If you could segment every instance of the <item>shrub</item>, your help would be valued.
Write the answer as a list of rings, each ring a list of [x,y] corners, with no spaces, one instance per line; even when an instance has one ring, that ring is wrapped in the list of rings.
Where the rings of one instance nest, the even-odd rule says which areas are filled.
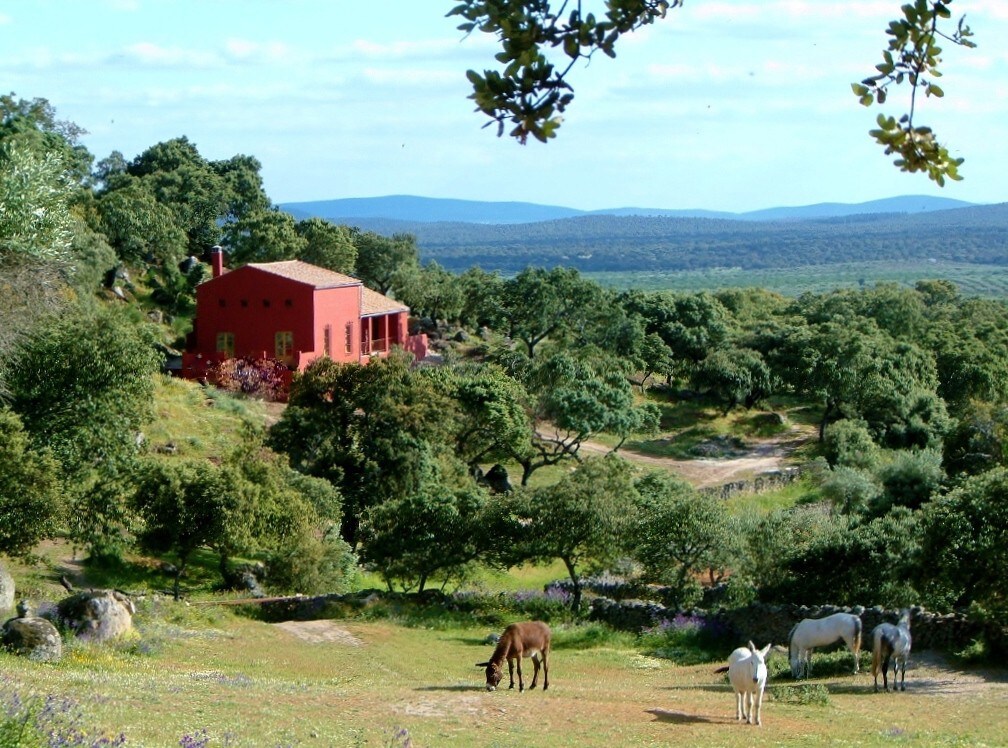
[[[213,366],[210,371],[210,378],[218,387],[227,391],[241,393],[270,400],[281,400],[286,393],[290,378],[290,373],[286,365],[277,359],[244,357],[225,360]]]
[[[831,466],[842,466],[867,470],[872,468],[877,464],[879,457],[879,448],[872,438],[867,425],[862,421],[843,419],[829,425],[824,432],[823,445],[824,454]]]
[[[877,500],[881,493],[881,488],[869,474],[861,470],[841,465],[837,465],[823,476],[821,487],[823,497],[829,500],[837,509],[846,514],[861,513]]]

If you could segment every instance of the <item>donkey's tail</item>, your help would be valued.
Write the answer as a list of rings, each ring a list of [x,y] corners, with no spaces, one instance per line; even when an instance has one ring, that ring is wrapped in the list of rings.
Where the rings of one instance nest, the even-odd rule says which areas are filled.
[[[713,671],[713,673],[717,674],[724,673],[728,672],[729,668],[730,667],[726,665],[718,668]]]
[[[860,617],[855,617],[854,620],[853,651],[855,655],[860,651],[862,644],[862,636],[863,624]]]

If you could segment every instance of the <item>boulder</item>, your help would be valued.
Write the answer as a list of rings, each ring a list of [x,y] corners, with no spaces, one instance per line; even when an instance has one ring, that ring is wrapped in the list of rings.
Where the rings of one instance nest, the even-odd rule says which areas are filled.
[[[12,577],[5,567],[0,564],[0,612],[5,612],[10,610],[14,607],[15,589],[15,584]]]
[[[116,590],[92,590],[78,593],[61,601],[57,607],[57,616],[81,639],[100,642],[119,637],[132,629],[132,617],[135,613],[135,607],[128,596]]]
[[[56,627],[49,621],[29,614],[22,617],[12,618],[5,622],[0,630],[0,641],[5,649],[37,661],[57,661],[62,655],[62,640]],[[26,608],[25,613],[29,612]]]

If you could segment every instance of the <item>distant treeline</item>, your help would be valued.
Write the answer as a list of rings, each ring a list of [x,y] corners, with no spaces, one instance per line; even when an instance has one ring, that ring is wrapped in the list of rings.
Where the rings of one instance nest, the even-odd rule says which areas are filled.
[[[423,261],[434,260],[448,270],[460,272],[473,266],[509,273],[531,266],[568,266],[582,271],[685,270],[725,267],[756,269],[873,261],[929,260],[1008,265],[1008,203],[918,214],[864,215],[827,219],[761,222],[699,218],[625,216],[591,216],[523,224],[491,225],[459,223],[395,224],[395,229],[415,234]]]

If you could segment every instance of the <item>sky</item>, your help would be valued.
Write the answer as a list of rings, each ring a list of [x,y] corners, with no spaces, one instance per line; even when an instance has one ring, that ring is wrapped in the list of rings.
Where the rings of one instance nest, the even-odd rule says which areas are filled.
[[[978,47],[967,51],[946,44],[942,67],[945,98],[919,102],[915,121],[931,126],[953,154],[963,158],[964,181],[937,188],[925,176],[900,173],[868,134],[879,111],[899,117],[908,104],[908,93],[894,93],[883,109],[861,107],[849,86],[873,73],[902,0],[688,0],[666,18],[619,41],[616,60],[599,55],[569,74],[576,94],[555,139],[546,145],[496,137],[496,126],[474,109],[465,70],[493,68],[494,39],[478,32],[465,38],[447,13],[456,0],[0,0],[0,88],[23,99],[46,98],[61,118],[86,129],[82,142],[99,160],[118,150],[129,160],[155,144],[184,135],[212,161],[246,153],[260,160],[265,190],[274,203],[395,195],[540,203],[589,210],[624,207],[744,211],[827,202],[854,203],[901,195],[934,195],[987,204],[1008,200],[1008,0],[952,0],[953,17],[965,15]],[[602,0],[585,0],[582,7],[599,11]]]

